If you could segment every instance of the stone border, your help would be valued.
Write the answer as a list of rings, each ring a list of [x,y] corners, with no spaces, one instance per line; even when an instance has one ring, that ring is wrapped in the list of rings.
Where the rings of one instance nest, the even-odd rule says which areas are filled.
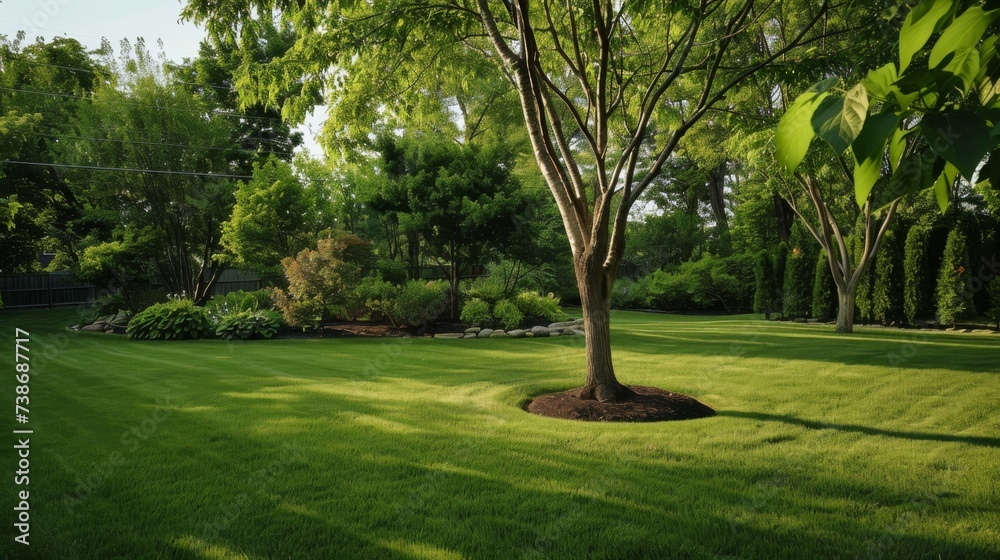
[[[443,333],[435,334],[433,338],[454,339],[487,338],[540,338],[560,336],[580,336],[584,335],[583,319],[575,319],[575,320],[553,323],[546,326],[535,326],[528,329],[516,329],[508,332],[502,329],[494,329],[474,327],[467,329],[462,333]]]

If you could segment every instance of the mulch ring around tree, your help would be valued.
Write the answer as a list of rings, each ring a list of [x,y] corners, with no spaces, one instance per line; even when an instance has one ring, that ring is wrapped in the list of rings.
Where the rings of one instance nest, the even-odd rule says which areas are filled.
[[[603,403],[590,399],[582,399],[576,396],[580,389],[573,389],[566,391],[538,396],[527,404],[525,408],[528,412],[542,416],[585,421],[628,422],[646,422],[693,419],[716,416],[715,410],[689,396],[653,387],[639,386],[628,386],[634,393],[620,401]]]

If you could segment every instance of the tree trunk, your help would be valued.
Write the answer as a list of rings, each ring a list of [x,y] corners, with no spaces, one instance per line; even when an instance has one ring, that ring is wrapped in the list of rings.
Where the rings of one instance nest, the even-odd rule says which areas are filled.
[[[615,376],[612,360],[610,332],[610,284],[612,280],[604,270],[603,266],[589,267],[577,265],[576,271],[583,313],[586,345],[586,379],[584,387],[579,391],[578,396],[584,399],[595,399],[600,402],[616,401],[626,397],[632,393],[628,388],[620,384]]]
[[[838,311],[835,332],[842,333],[853,333],[853,328],[855,307],[856,289],[856,285],[852,288],[849,288],[845,291],[838,287]]]

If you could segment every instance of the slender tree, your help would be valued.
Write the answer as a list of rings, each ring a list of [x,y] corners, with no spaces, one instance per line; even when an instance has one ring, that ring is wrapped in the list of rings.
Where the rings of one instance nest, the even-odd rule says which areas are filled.
[[[919,225],[915,225],[908,231],[905,243],[903,272],[904,284],[904,312],[907,323],[915,326],[921,320],[932,316],[934,308],[933,295],[933,286],[928,255],[930,236],[929,228]]]
[[[696,4],[598,1],[584,3],[472,0],[401,3],[384,1],[353,3],[189,0],[185,13],[220,36],[251,31],[255,14],[275,12],[296,25],[297,41],[286,64],[258,71],[257,91],[266,92],[289,80],[310,80],[340,91],[383,73],[419,76],[422,68],[434,66],[450,54],[478,53],[495,62],[514,87],[538,168],[558,205],[572,251],[586,330],[586,381],[578,396],[605,401],[627,397],[631,392],[617,381],[611,359],[610,292],[624,251],[626,227],[630,210],[659,175],[688,131],[717,107],[739,83],[777,62],[792,63],[795,49],[822,37],[829,4],[802,3],[793,22],[781,17],[783,5],[741,1],[702,0]],[[326,83],[322,70],[333,65],[345,70]]]

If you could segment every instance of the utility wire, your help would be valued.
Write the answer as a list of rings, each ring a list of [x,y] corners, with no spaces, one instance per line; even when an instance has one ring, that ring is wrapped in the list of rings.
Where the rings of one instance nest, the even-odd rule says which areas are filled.
[[[202,111],[194,109],[184,109],[168,107],[162,107],[133,102],[123,101],[104,101],[102,100],[97,103],[112,105],[124,105],[160,111],[177,112],[199,114],[208,114],[239,119],[258,120],[282,123],[279,119],[268,117],[257,117],[226,111]],[[55,97],[95,101],[92,97],[81,96],[68,94],[11,88],[0,86],[0,90],[18,93],[41,95]]]
[[[29,132],[27,133],[37,136],[57,139],[58,140],[65,139],[86,140],[102,142],[113,142],[117,143],[156,146],[176,147],[188,149],[198,149],[224,151],[238,151],[252,153],[254,151],[241,148],[236,145],[229,147],[220,147],[202,146],[161,142],[154,142],[134,140],[118,139],[68,135],[59,135]],[[280,155],[294,155],[290,152],[274,151],[268,150],[266,153]]]
[[[172,171],[166,170],[157,170],[92,166],[50,163],[17,161],[9,160],[0,160],[0,164],[8,164],[34,166],[63,168],[95,170],[100,171],[112,171],[172,175],[178,175],[221,178],[252,179],[252,176],[244,175],[213,173]]]

